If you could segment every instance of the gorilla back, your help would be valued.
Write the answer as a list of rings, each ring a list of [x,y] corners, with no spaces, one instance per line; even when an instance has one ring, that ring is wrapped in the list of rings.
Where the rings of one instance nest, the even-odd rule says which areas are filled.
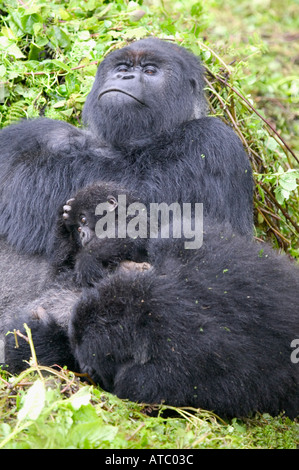
[[[105,389],[123,398],[146,403],[164,403],[169,405],[199,407],[213,411],[223,417],[246,416],[255,412],[268,413],[274,415],[284,411],[291,419],[299,415],[299,364],[292,360],[292,341],[299,338],[299,269],[284,257],[278,256],[274,251],[235,235],[229,230],[212,224],[205,234],[206,242],[200,250],[182,250],[179,242],[165,240],[153,243],[150,258],[154,268],[143,273],[117,274],[85,293],[76,305],[71,319],[70,342],[82,372],[86,372]]]
[[[196,57],[181,47],[156,39],[144,39],[112,53],[101,63],[92,89],[84,107],[84,119],[87,129],[78,129],[64,122],[41,118],[12,125],[0,131],[0,235],[6,236],[9,242],[28,253],[49,253],[53,238],[53,228],[58,208],[79,189],[96,180],[114,181],[136,191],[146,204],[153,202],[203,202],[205,213],[222,221],[229,221],[240,234],[252,234],[252,175],[249,161],[240,141],[231,129],[218,119],[205,116],[205,103],[203,92],[202,67]]]

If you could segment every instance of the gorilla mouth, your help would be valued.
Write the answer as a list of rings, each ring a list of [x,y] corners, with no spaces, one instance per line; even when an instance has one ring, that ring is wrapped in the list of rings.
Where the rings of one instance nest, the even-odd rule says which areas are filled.
[[[111,88],[106,90],[105,90],[98,95],[98,99],[99,99],[104,95],[111,92],[115,92],[122,93],[132,98],[139,103],[144,106],[145,106],[145,103],[141,101],[133,95],[128,92],[121,89],[115,88]]]

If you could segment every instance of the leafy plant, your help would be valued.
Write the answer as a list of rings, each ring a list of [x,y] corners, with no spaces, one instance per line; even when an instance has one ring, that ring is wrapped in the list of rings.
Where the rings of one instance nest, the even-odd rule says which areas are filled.
[[[122,400],[93,386],[80,382],[74,374],[63,369],[57,370],[41,367],[33,364],[17,378],[8,376],[6,372],[0,372],[0,409],[2,420],[0,420],[0,449],[59,449],[63,448],[98,449],[185,449],[212,448],[296,448],[299,441],[299,425],[282,416],[272,418],[267,415],[258,415],[249,419],[234,419],[230,422],[222,421],[211,413],[200,409],[174,408],[162,406],[154,408],[144,404],[137,404]]]

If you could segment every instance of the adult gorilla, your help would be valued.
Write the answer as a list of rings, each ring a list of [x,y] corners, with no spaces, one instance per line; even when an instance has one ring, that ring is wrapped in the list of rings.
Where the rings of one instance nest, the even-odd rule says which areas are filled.
[[[50,253],[53,240],[53,227],[58,209],[69,196],[85,185],[99,179],[123,184],[130,190],[137,190],[144,202],[203,202],[205,213],[219,220],[227,220],[240,234],[252,234],[252,176],[249,162],[241,143],[233,131],[218,119],[205,116],[205,104],[201,64],[195,56],[178,46],[152,38],[135,42],[129,46],[111,53],[99,67],[93,88],[87,99],[83,115],[87,128],[82,130],[63,122],[43,118],[19,123],[3,129],[0,134],[0,235],[5,236],[16,248],[28,253]]]

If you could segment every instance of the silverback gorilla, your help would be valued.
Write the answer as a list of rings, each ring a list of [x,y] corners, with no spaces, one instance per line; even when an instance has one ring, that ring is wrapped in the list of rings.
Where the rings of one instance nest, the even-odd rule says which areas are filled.
[[[249,161],[238,138],[230,128],[217,118],[205,117],[206,106],[203,91],[202,66],[196,57],[181,47],[152,38],[138,41],[107,56],[100,65],[91,91],[82,112],[86,128],[82,130],[63,122],[43,118],[21,122],[3,129],[0,134],[0,232],[12,245],[26,253],[50,253],[53,240],[53,229],[58,208],[79,189],[97,180],[113,181],[125,186],[129,190],[136,190],[146,205],[151,202],[199,202],[203,203],[205,213],[219,221],[229,221],[237,232],[251,235],[253,226],[252,207],[253,182]]]
[[[98,204],[106,202],[119,220],[117,202],[120,195],[126,194],[130,203],[133,199],[125,190],[104,182],[85,188],[66,204],[56,232],[56,264],[75,271],[86,285],[93,285],[77,295],[61,289],[47,293],[19,313],[11,325],[22,329],[23,321],[27,322],[32,331],[38,358],[42,364],[65,364],[88,374],[105,389],[121,397],[140,402],[199,407],[213,411],[222,417],[244,416],[257,411],[275,415],[282,411],[292,418],[299,414],[299,366],[291,360],[291,342],[299,336],[299,272],[297,267],[265,245],[256,243],[234,232],[230,225],[205,219],[203,247],[196,250],[184,249],[184,239],[145,239],[148,263],[145,271],[136,269],[124,271],[117,267],[125,259],[140,258],[140,240],[135,248],[133,239],[97,239],[95,209]],[[22,359],[29,359],[30,353],[27,343],[19,338],[20,349],[14,348],[14,337],[10,334],[7,338],[6,351],[7,362],[18,372],[23,366]],[[107,263],[111,258],[114,270]]]

